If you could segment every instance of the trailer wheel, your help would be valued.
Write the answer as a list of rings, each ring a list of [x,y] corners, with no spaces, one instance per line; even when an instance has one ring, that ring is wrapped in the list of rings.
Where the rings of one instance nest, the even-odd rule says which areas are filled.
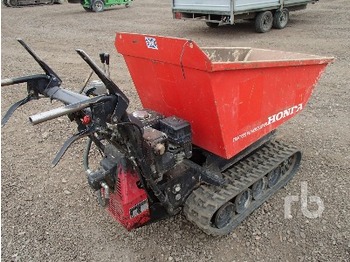
[[[206,22],[206,25],[211,28],[217,28],[219,25],[219,23],[211,22]]]
[[[10,7],[17,7],[18,3],[18,1],[16,0],[8,0],[8,2],[6,3],[8,3]]]
[[[9,5],[7,0],[2,0],[3,4],[8,7],[10,7],[10,5]]]
[[[260,33],[264,33],[269,31],[272,27],[273,23],[273,15],[271,11],[266,11],[258,14],[255,19],[255,28],[256,32]]]
[[[288,9],[285,8],[281,10],[277,10],[274,15],[273,22],[273,27],[277,29],[281,29],[285,28],[288,23],[289,19],[289,13]]]
[[[95,12],[102,12],[104,9],[104,2],[100,0],[95,0],[92,5],[92,10]]]

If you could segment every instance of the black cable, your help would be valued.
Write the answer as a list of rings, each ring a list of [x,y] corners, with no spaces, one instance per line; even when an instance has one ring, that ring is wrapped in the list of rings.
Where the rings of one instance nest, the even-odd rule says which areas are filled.
[[[91,148],[92,140],[89,136],[87,142],[83,157],[83,164],[85,171],[89,170],[90,169],[89,166],[89,153]]]

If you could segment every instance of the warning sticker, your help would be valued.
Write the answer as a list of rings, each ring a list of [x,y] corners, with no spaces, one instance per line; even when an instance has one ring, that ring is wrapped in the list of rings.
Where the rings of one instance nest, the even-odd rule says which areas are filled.
[[[129,210],[130,214],[130,217],[133,218],[139,215],[143,212],[149,209],[148,203],[147,199],[145,200],[144,200],[133,207]]]
[[[145,41],[148,48],[151,49],[155,49],[157,50],[158,48],[156,39],[152,37],[145,37]]]

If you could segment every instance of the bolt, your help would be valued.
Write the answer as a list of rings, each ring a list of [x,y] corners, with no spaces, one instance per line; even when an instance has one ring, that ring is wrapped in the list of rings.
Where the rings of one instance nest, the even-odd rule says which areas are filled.
[[[176,193],[180,192],[181,190],[181,185],[179,184],[175,184],[173,187],[173,192]]]
[[[177,194],[175,197],[175,200],[178,201],[181,199],[181,194]]]

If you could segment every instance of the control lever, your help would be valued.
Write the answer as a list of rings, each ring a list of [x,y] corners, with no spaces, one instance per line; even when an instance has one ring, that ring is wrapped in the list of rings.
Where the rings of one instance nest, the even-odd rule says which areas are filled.
[[[112,122],[116,123],[126,114],[126,110],[129,104],[129,100],[126,96],[114,82],[101,70],[83,50],[77,49],[77,52],[91,68],[101,80],[102,81],[109,92],[111,94],[115,95],[117,98],[117,105],[112,115]]]
[[[53,166],[55,167],[63,156],[69,147],[76,141],[84,137],[89,136],[93,134],[94,130],[95,129],[91,128],[89,129],[85,129],[79,132],[68,139],[65,142],[61,148],[52,162]]]
[[[103,66],[103,71],[106,72],[105,61],[105,52],[104,54],[103,52],[99,54],[100,60]]]
[[[21,39],[17,39],[17,40],[27,51],[34,59],[37,62],[47,75],[52,77],[55,82],[57,81],[58,87],[62,82],[62,81],[59,77],[45,62],[41,60],[27,44]]]
[[[108,56],[108,64],[106,61],[106,57],[105,57],[107,53],[100,53],[99,55],[101,63],[102,63],[103,67],[103,71],[106,72],[105,62],[108,66],[109,64],[109,53]],[[89,74],[87,78],[85,80],[83,86],[80,90],[79,93],[82,93],[87,85],[89,80],[90,80],[91,77],[94,72],[93,69]],[[109,67],[108,70],[108,74],[107,74],[109,77]]]
[[[34,99],[37,99],[30,95],[27,96],[27,97],[17,102],[10,107],[1,121],[1,125],[2,127],[5,126],[5,125],[16,109],[17,109],[21,106]]]
[[[32,100],[36,100],[40,98],[38,92],[37,92],[33,89],[29,86],[31,86],[30,82],[28,82],[28,96],[25,98],[15,103],[10,107],[1,121],[1,126],[3,127],[7,123],[9,119],[16,110],[21,106],[22,106]],[[6,83],[12,82],[16,83],[19,81],[15,81],[19,79],[9,79],[4,81]],[[25,78],[20,78],[23,79]]]
[[[105,53],[104,55],[105,59],[105,62],[107,66],[106,69],[106,71],[105,71],[108,77],[110,77],[110,70],[109,66],[110,62],[110,57],[109,53]]]

